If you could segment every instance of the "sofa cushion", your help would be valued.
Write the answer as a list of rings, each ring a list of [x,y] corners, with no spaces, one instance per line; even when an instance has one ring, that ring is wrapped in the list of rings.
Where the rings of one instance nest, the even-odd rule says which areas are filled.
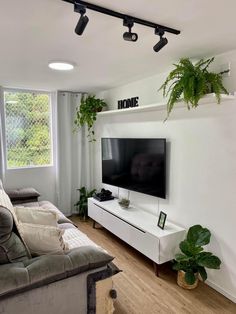
[[[31,254],[34,256],[38,256],[48,254],[64,254],[68,249],[64,242],[62,236],[65,231],[57,227],[35,224],[23,223],[19,223],[19,227],[23,238],[29,249]]]
[[[69,251],[70,250],[77,248],[80,248],[86,246],[91,246],[96,247],[105,252],[105,250],[99,246],[87,237],[88,236],[79,230],[80,229],[74,228],[67,228],[69,229],[65,229],[65,231],[62,237],[64,241],[68,247]]]
[[[13,224],[13,218],[9,210],[3,207],[0,207],[0,243],[1,243],[5,241],[10,238],[11,232],[12,234]]]
[[[28,258],[28,255],[26,249],[24,245],[18,236],[13,232],[12,233],[13,225],[13,219],[12,215],[8,209],[1,207],[0,208],[0,264],[12,263],[18,261],[22,261]]]
[[[39,206],[45,209],[48,209],[53,210],[59,214],[59,218],[58,222],[59,224],[62,223],[72,223],[70,219],[69,219],[55,206],[50,202],[48,201],[40,201],[39,204]]]
[[[22,223],[30,223],[44,225],[52,226],[57,227],[58,215],[55,211],[47,210],[45,210],[40,207],[16,207],[18,206],[14,207],[14,208],[18,221]]]
[[[20,236],[21,240],[23,243],[28,253],[28,256],[31,257],[30,253],[25,242],[18,227],[18,221],[15,213],[14,208],[11,202],[9,197],[4,190],[3,188],[1,191],[0,189],[0,207],[2,207],[10,211],[11,214],[14,222],[14,228],[16,232],[16,234]]]
[[[22,188],[18,189],[10,189],[6,190],[6,192],[10,198],[13,204],[23,203],[23,202],[31,200],[37,200],[40,195],[40,193],[36,190],[33,188]]]
[[[64,223],[68,223],[72,224],[71,220],[66,217],[65,216],[59,209],[50,202],[48,201],[42,201],[38,202],[29,202],[22,204],[18,204],[26,207],[40,207],[40,208],[48,210],[48,209],[57,213],[59,217],[58,222],[59,224]]]
[[[28,260],[28,254],[24,245],[19,237],[13,232],[12,232],[9,239],[0,244],[0,264],[3,265],[1,264],[15,263],[21,261]]]
[[[74,225],[70,223],[60,223],[62,224],[58,224],[58,227],[64,230],[71,229],[72,228],[77,230],[77,227]]]
[[[18,263],[13,264],[3,265],[0,268],[0,297],[8,296],[35,288],[63,279],[70,277],[89,270],[105,266],[106,265],[113,260],[113,257],[95,247],[87,246],[70,251],[67,255],[56,255],[42,256]]]

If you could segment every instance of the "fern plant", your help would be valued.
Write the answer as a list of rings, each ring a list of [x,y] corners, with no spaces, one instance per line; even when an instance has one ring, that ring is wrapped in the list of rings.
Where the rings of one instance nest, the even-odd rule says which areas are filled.
[[[107,106],[107,105],[103,99],[96,98],[95,96],[91,95],[88,96],[82,97],[80,105],[76,109],[76,116],[74,122],[77,128],[81,128],[82,126],[87,125],[88,133],[88,138],[90,142],[92,142],[96,141],[95,136],[94,129],[93,131],[93,126],[97,116],[97,112],[102,111],[103,108]]]
[[[224,71],[220,73],[209,72],[208,69],[209,65],[214,61],[214,57],[206,60],[202,59],[194,65],[188,58],[184,58],[180,59],[179,63],[174,65],[175,69],[170,72],[164,83],[159,90],[163,89],[163,96],[165,97],[169,96],[167,104],[167,119],[173,108],[176,103],[182,98],[187,105],[188,109],[197,107],[200,99],[205,95],[210,92],[215,93],[218,104],[221,100],[221,93],[229,94],[223,85],[222,78],[222,74],[229,71]]]

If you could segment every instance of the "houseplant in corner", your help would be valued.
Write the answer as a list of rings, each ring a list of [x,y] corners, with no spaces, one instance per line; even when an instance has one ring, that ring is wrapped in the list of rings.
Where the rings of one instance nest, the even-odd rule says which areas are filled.
[[[204,228],[200,225],[193,225],[188,231],[187,236],[185,240],[181,242],[179,246],[182,253],[176,254],[175,259],[175,263],[173,268],[178,271],[178,277],[177,281],[178,285],[186,289],[194,289],[198,284],[199,275],[204,282],[207,278],[207,273],[205,268],[216,269],[220,269],[221,260],[210,252],[205,252],[203,246],[207,245],[210,241],[211,235],[210,231],[206,228]]]
[[[88,216],[88,198],[92,197],[96,191],[96,189],[94,189],[90,191],[87,190],[86,187],[81,187],[81,188],[77,190],[80,192],[80,196],[79,200],[75,205],[78,211],[79,216],[84,219],[85,221]]]
[[[94,132],[93,127],[94,122],[96,121],[97,113],[98,112],[102,111],[103,108],[107,106],[107,105],[104,100],[97,98],[96,97],[92,95],[87,95],[89,96],[83,96],[81,100],[80,107],[79,105],[76,109],[76,116],[74,122],[77,128],[87,125],[89,141],[92,142],[96,141]]]
[[[169,97],[167,104],[167,119],[172,110],[174,106],[178,101],[183,100],[187,105],[188,109],[197,107],[200,99],[205,95],[209,93],[215,93],[216,99],[219,104],[221,100],[221,93],[229,94],[223,85],[222,78],[222,74],[229,71],[224,71],[220,73],[209,72],[208,67],[209,69],[210,64],[214,61],[214,57],[206,60],[202,59],[195,64],[192,63],[189,58],[184,58],[180,59],[179,63],[174,65],[175,69],[170,72],[164,83],[159,90],[163,90],[163,97]]]

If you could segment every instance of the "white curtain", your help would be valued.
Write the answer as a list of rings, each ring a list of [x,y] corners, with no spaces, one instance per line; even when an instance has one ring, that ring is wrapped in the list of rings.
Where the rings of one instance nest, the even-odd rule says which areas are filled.
[[[73,132],[76,107],[80,105],[82,95],[80,93],[62,92],[58,92],[58,104],[57,113],[58,117],[57,126],[58,130],[57,143],[57,193],[58,207],[67,215],[72,214],[75,210],[74,204],[77,202],[79,195],[77,189],[83,186],[89,189],[93,188],[92,183],[93,181],[91,168],[92,148],[92,144],[88,142],[86,128],[83,128],[77,132]]]
[[[5,175],[5,167],[4,150],[4,138],[3,134],[4,116],[4,99],[3,90],[1,86],[0,88],[0,178],[4,183]]]

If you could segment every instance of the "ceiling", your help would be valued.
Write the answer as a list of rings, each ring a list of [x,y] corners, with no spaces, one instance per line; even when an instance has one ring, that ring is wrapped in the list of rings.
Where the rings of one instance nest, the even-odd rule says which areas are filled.
[[[100,0],[89,0],[93,3],[128,14],[181,30],[181,35],[165,34],[170,43],[157,54],[152,49],[158,38],[152,29],[135,24],[134,30],[139,36],[139,40],[135,43],[123,41],[122,34],[127,29],[122,26],[122,21],[111,17],[88,10],[87,14],[90,20],[82,37],[76,35],[73,30],[80,16],[73,12],[73,6],[61,0],[34,0],[6,1],[0,0],[0,86],[47,90],[66,90],[94,92],[107,89],[163,72],[175,61],[184,56],[196,58],[206,56],[219,54],[236,48],[236,27],[235,23],[236,1],[232,0],[223,1],[219,0],[162,0],[137,1],[131,0],[110,1]],[[48,62],[54,60],[65,60],[74,62],[78,65],[73,71],[65,73],[50,70],[47,66]]]

